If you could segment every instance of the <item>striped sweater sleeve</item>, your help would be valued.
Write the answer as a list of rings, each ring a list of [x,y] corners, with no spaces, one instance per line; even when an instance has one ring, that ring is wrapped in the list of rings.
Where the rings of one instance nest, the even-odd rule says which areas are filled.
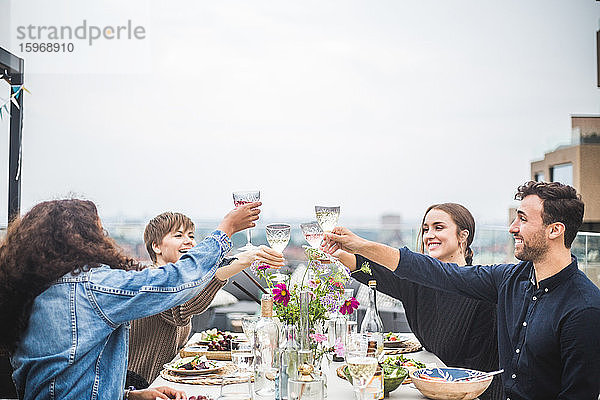
[[[220,281],[217,277],[213,277],[213,278],[202,291],[202,292],[192,299],[185,303],[162,312],[159,314],[162,320],[174,326],[185,326],[189,323],[193,315],[200,314],[206,310],[214,298],[216,294],[228,281]]]

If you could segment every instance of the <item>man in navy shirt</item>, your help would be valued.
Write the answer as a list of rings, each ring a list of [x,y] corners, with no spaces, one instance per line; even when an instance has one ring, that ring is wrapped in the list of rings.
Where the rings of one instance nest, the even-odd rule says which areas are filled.
[[[498,308],[498,339],[500,367],[504,369],[503,382],[507,400],[549,400],[554,399],[597,400],[600,392],[600,290],[578,269],[577,260],[570,252],[570,247],[582,222],[584,205],[574,188],[558,183],[529,182],[519,187],[515,199],[521,200],[516,217],[509,230],[515,241],[515,257],[522,261],[517,264],[460,267],[455,264],[441,262],[425,255],[412,252],[406,248],[396,249],[360,238],[347,229],[339,227],[326,235],[324,249],[331,253],[339,249],[361,255],[387,267],[400,277],[428,286],[496,303]]]

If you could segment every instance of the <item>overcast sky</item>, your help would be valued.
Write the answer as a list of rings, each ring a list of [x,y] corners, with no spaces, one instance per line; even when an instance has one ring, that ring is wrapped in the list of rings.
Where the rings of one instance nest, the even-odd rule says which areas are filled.
[[[26,88],[23,138],[22,207],[25,211],[37,202],[74,193],[96,201],[103,217],[145,218],[168,209],[182,211],[196,218],[219,218],[232,206],[231,191],[257,188],[263,192],[263,221],[312,218],[315,203],[342,205],[341,223],[363,222],[376,223],[382,213],[400,213],[406,221],[418,219],[429,204],[450,201],[465,204],[481,223],[505,223],[516,187],[529,178],[529,162],[571,139],[570,114],[600,114],[596,72],[596,32],[599,28],[600,3],[592,0],[532,0],[256,1],[82,1],[0,0],[0,46],[26,58]],[[17,39],[17,26],[80,26],[85,18],[87,25],[110,26],[131,24],[144,27],[144,40],[98,40],[90,46],[86,40],[53,40],[58,43],[74,42],[73,53],[22,53],[19,45],[39,40]],[[0,225],[6,223],[8,122],[0,121],[0,177]],[[8,97],[8,85],[0,82],[0,99]]]

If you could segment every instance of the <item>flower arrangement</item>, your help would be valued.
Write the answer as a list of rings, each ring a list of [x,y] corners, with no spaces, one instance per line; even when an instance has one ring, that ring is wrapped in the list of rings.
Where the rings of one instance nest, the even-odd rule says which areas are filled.
[[[300,320],[300,291],[305,290],[311,290],[311,299],[309,303],[309,317],[310,325],[313,326],[328,319],[331,315],[338,312],[345,315],[350,314],[358,308],[358,301],[353,297],[348,299],[344,298],[344,288],[350,277],[350,271],[335,258],[318,249],[305,247],[305,253],[309,261],[304,275],[299,283],[291,283],[290,277],[284,282],[277,282],[273,281],[273,274],[266,265],[254,265],[253,269],[256,274],[264,279],[274,295],[274,313],[284,324],[297,324]]]

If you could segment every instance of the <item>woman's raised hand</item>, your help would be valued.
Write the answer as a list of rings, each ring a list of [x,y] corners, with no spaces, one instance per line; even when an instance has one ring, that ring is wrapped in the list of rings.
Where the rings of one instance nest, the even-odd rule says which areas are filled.
[[[264,245],[259,246],[259,247],[242,252],[236,255],[241,265],[245,268],[249,267],[253,262],[258,262],[262,264],[266,264],[273,268],[280,268],[284,265],[285,261],[283,254],[271,248]]]
[[[358,253],[363,246],[368,242],[364,239],[355,234],[348,229],[343,227],[336,227],[330,232],[325,232],[324,236],[324,240],[321,246],[324,251],[335,256],[336,251],[341,250],[350,253]]]
[[[259,219],[260,210],[259,208],[262,204],[260,201],[258,202],[254,202],[239,206],[231,211],[225,216],[217,229],[221,230],[230,237],[235,233],[250,228],[255,227],[254,221]]]

